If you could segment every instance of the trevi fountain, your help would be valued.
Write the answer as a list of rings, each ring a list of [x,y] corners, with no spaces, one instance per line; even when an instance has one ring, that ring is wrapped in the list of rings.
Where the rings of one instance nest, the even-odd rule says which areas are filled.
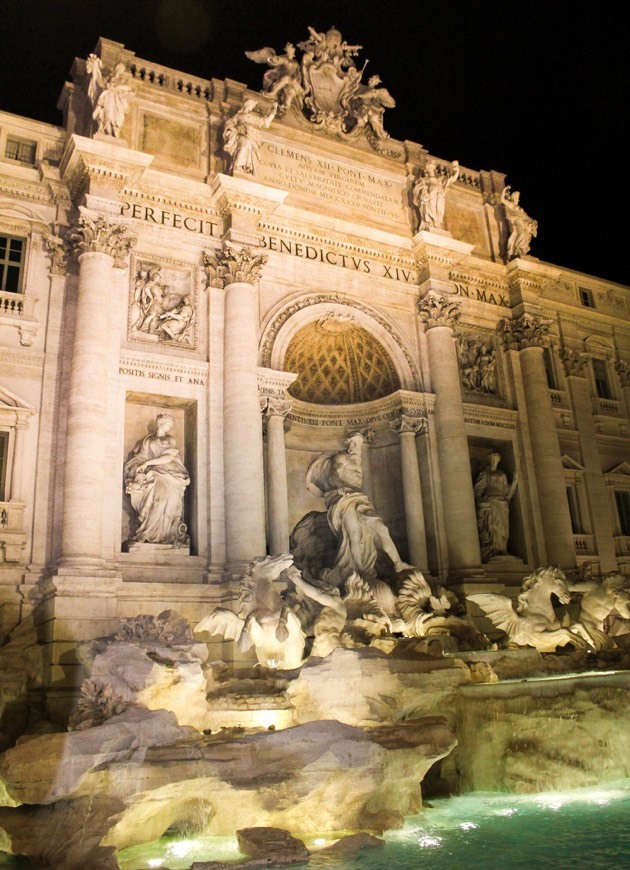
[[[9,206],[11,225],[39,235],[29,279],[49,282],[55,294],[68,279],[74,331],[64,343],[63,389],[47,367],[48,395],[63,396],[63,437],[56,435],[56,399],[40,410],[21,397],[18,377],[0,395],[11,490],[2,496],[3,606],[9,617],[0,650],[3,734],[0,761],[0,866],[77,870],[304,866],[349,868],[620,867],[629,860],[628,812],[630,765],[630,587],[624,532],[614,531],[606,493],[621,517],[630,469],[623,460],[622,394],[628,385],[628,362],[617,361],[617,399],[595,396],[598,429],[594,428],[586,372],[607,358],[574,323],[560,332],[537,304],[569,306],[573,284],[528,254],[538,228],[499,173],[475,173],[386,134],[383,114],[396,104],[376,74],[362,82],[357,45],[311,28],[305,42],[247,52],[253,62],[267,65],[260,95],[235,82],[185,80],[104,39],[89,59],[76,61],[62,101],[67,130],[44,128],[65,155],[41,164],[41,179],[20,166],[22,184],[50,184],[64,219]],[[26,457],[32,449],[66,456],[58,497],[47,476],[35,489]],[[5,317],[18,355],[38,338],[27,307]],[[594,530],[575,528],[574,514],[586,489],[594,507]],[[553,390],[546,383],[543,350],[566,372]],[[347,202],[326,187],[331,173],[349,187]],[[42,414],[42,442],[36,448],[28,419]],[[606,478],[593,457],[607,437]],[[188,130],[210,126],[206,151]],[[26,510],[35,530],[32,548],[21,519]],[[354,355],[349,378],[339,361],[341,352]],[[114,286],[117,309],[104,310]],[[317,176],[316,154],[329,168]]]

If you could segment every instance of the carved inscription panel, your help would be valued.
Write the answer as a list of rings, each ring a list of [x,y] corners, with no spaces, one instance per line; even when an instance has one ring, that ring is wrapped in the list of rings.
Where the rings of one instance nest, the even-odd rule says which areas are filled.
[[[255,180],[305,196],[316,198],[327,204],[335,203],[345,209],[354,209],[369,217],[400,222],[408,219],[405,207],[405,180],[349,165],[291,147],[270,142],[264,142],[261,148],[261,157]]]

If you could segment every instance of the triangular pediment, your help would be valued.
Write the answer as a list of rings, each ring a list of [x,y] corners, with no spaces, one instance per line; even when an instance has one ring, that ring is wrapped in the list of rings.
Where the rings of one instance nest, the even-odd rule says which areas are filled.
[[[575,460],[565,454],[561,456],[563,468],[576,471],[585,471],[585,468]]]
[[[623,475],[630,476],[630,462],[625,461],[611,468],[606,474],[619,474]]]
[[[14,411],[18,411],[33,413],[34,409],[29,403],[15,395],[5,388],[0,385],[0,410],[5,410],[9,409]]]
[[[31,208],[16,200],[10,198],[0,197],[0,215],[5,218],[35,223],[47,227],[48,225],[45,214],[36,212]]]

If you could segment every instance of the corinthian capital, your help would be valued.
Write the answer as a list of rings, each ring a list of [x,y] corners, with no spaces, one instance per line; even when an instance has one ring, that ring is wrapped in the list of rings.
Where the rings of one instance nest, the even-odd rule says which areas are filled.
[[[417,306],[420,319],[425,323],[427,329],[438,326],[445,326],[453,328],[459,320],[461,315],[460,305],[456,302],[443,295],[431,290],[429,290],[425,295],[418,299]]]
[[[222,289],[233,283],[248,283],[252,284],[261,278],[262,268],[267,261],[267,257],[246,245],[239,246],[224,239],[221,250],[204,252],[204,265],[206,272],[208,285]]]
[[[67,267],[67,257],[68,253],[65,240],[59,236],[50,234],[43,237],[44,250],[49,254],[51,262],[51,270],[52,274],[59,275],[65,274]]]
[[[113,258],[116,266],[123,266],[130,249],[136,244],[136,237],[130,233],[126,225],[113,223],[103,215],[99,215],[80,206],[80,215],[76,224],[68,239],[69,248],[76,256],[88,252],[97,252],[107,254]]]
[[[547,343],[549,331],[549,322],[538,316],[525,313],[521,317],[513,319],[507,318],[499,321],[499,330],[505,350],[520,350],[531,347],[544,347]]]
[[[424,434],[427,430],[427,421],[426,417],[417,415],[410,415],[402,413],[398,418],[390,423],[390,428],[400,435],[410,432],[415,435]]]
[[[267,397],[263,400],[264,404],[262,408],[263,415],[267,418],[273,416],[279,416],[284,418],[291,411],[292,405],[292,401],[278,397]]]
[[[560,357],[564,365],[565,371],[567,376],[586,377],[586,367],[588,363],[588,357],[584,354],[572,349],[565,348],[560,351]]]

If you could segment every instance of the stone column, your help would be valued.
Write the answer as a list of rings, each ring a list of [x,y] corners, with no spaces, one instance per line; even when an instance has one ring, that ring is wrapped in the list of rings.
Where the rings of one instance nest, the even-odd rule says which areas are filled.
[[[12,502],[24,503],[24,494],[22,490],[22,484],[24,461],[24,448],[25,432],[28,427],[28,423],[18,418],[15,427],[15,434],[12,469],[10,483],[9,500]]]
[[[415,440],[416,436],[427,431],[427,421],[425,417],[410,416],[403,413],[398,420],[391,423],[391,428],[399,434],[400,442],[403,495],[407,536],[409,561],[424,572],[428,573],[428,562],[424,513],[422,499],[421,481]]]
[[[559,442],[543,358],[543,348],[547,340],[549,326],[540,317],[525,313],[520,318],[503,320],[500,325],[505,350],[518,350],[520,362],[535,472],[539,498],[539,506],[549,563],[564,568],[571,568],[576,564],[572,530]]]
[[[450,572],[460,576],[481,573],[481,561],[471,469],[464,417],[460,379],[453,329],[460,316],[459,305],[445,296],[430,290],[417,301],[419,314],[426,327],[432,386],[435,394],[435,420]]]
[[[113,224],[106,218],[81,208],[81,215],[70,239],[70,245],[78,256],[79,273],[68,404],[63,497],[62,534],[62,554],[58,565],[67,573],[81,573],[104,569],[103,546],[103,511],[105,478],[109,475],[105,462],[108,441],[107,404],[110,335],[108,330],[109,302],[115,265],[123,265],[124,258],[135,241],[125,225]]]
[[[591,511],[596,548],[602,574],[617,568],[613,536],[614,530],[604,481],[601,470],[601,462],[597,442],[592,410],[592,405],[586,373],[589,357],[574,350],[566,348],[560,353],[563,361],[578,434],[580,450],[585,470],[584,480]]]
[[[291,402],[277,397],[268,397],[263,408],[263,419],[266,426],[267,438],[267,484],[268,548],[271,556],[289,552],[289,519],[287,473],[285,445],[286,417],[291,408]]]
[[[214,263],[215,272],[210,283],[225,289],[224,338],[224,396],[223,405],[226,555],[229,570],[238,569],[251,560],[266,553],[263,448],[257,375],[258,325],[258,295],[256,285],[266,258],[247,246],[224,241],[221,250],[206,256],[206,270]]]

